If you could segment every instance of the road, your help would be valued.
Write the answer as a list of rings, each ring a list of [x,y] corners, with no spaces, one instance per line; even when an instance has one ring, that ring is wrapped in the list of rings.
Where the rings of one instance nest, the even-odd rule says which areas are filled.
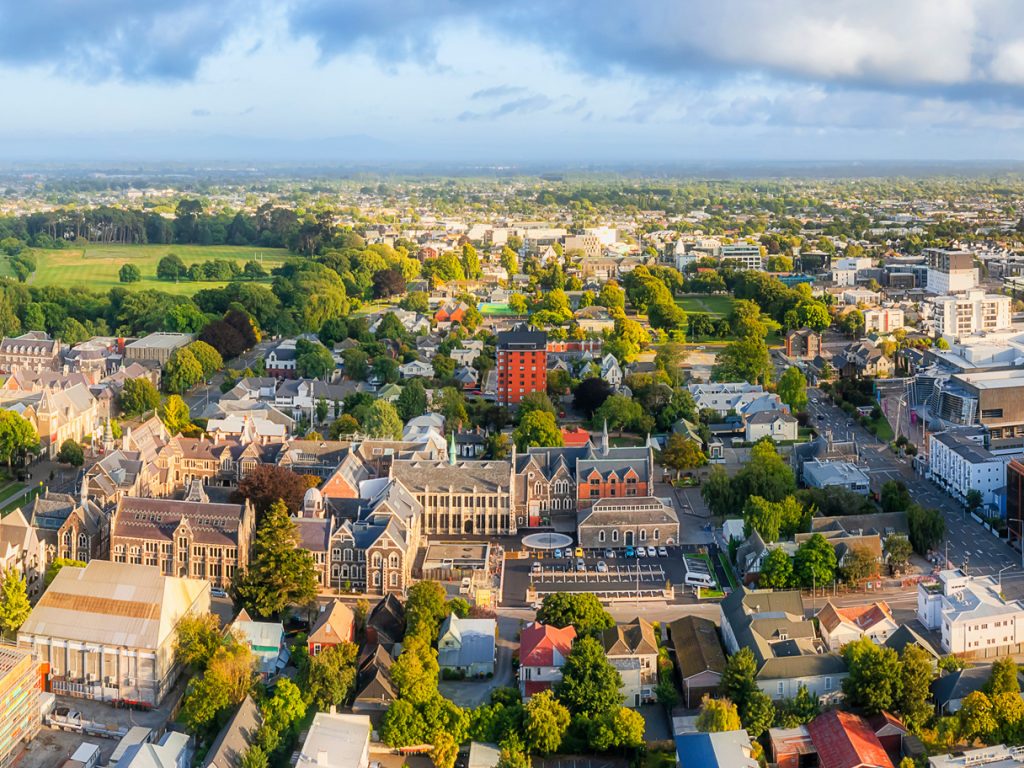
[[[1003,583],[1019,582],[1020,593],[1024,596],[1024,571],[1021,567],[1021,555],[1004,541],[994,536],[973,520],[964,507],[938,487],[914,471],[910,459],[896,456],[886,444],[868,432],[838,408],[828,403],[823,393],[815,388],[808,388],[810,421],[821,432],[831,431],[834,440],[853,440],[858,447],[860,458],[870,477],[873,490],[879,491],[884,483],[890,480],[901,480],[908,489],[913,500],[926,507],[938,509],[945,517],[947,534],[940,550],[948,553],[949,561],[959,567],[966,561],[972,574],[993,575],[1005,568]]]

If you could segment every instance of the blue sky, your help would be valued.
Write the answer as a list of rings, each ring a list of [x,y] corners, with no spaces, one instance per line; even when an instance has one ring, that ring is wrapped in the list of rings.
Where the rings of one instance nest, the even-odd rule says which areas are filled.
[[[995,0],[818,0],[588,0],[486,0],[172,0],[162,3],[134,0],[0,0],[0,73],[6,108],[0,127],[0,158],[7,160],[72,159],[169,160],[501,162],[597,163],[732,160],[1024,159],[1024,3]]]

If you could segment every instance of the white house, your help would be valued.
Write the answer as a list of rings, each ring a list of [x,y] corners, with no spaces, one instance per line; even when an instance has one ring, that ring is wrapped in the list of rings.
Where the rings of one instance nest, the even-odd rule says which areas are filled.
[[[867,636],[877,645],[882,645],[900,626],[894,620],[888,605],[884,602],[877,602],[845,607],[837,607],[829,601],[817,614],[819,628],[822,638],[829,650],[838,651],[846,644]]]
[[[789,410],[776,393],[766,393],[762,386],[745,382],[724,382],[720,383],[710,383],[692,384],[687,387],[694,400],[697,411],[707,408],[714,410],[721,416],[725,416],[731,411],[744,415],[749,415],[757,412],[771,410]]]
[[[965,502],[969,491],[974,490],[981,492],[984,504],[996,503],[998,492],[1006,484],[1006,467],[1013,455],[997,455],[957,431],[948,431],[929,434],[929,475],[932,480],[959,501]]]
[[[970,654],[976,658],[1021,653],[1024,646],[1024,605],[1019,601],[1006,601],[1000,594],[1000,588],[994,577],[976,578],[965,574],[959,569],[942,570],[938,575],[938,582],[928,583],[921,582],[918,586],[918,618],[928,630],[941,629],[941,651],[950,654]]]
[[[452,612],[443,622],[440,628],[438,643],[438,661],[440,668],[457,671],[472,677],[478,677],[494,673],[497,626],[495,619],[462,619]]]
[[[432,364],[418,360],[415,360],[399,366],[399,373],[402,378],[413,378],[415,377],[434,378],[434,370]]]
[[[798,437],[798,420],[787,412],[779,410],[767,410],[754,413],[745,420],[745,442],[753,443],[764,437],[770,437],[774,442],[795,441]]]
[[[617,360],[614,355],[607,353],[602,359],[600,365],[600,371],[601,378],[613,388],[617,390],[621,386],[623,379],[623,372]]]

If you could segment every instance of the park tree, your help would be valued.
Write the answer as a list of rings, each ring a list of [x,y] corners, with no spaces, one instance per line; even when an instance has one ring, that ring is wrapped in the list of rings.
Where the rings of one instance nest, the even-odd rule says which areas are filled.
[[[575,628],[577,636],[592,635],[614,626],[614,620],[605,609],[596,595],[591,593],[556,592],[545,596],[537,615],[537,621],[560,628],[571,626]]]
[[[414,378],[404,385],[395,404],[399,417],[406,422],[424,414],[427,409],[427,400],[425,387],[420,379]]]
[[[797,582],[805,588],[818,587],[831,583],[834,579],[837,565],[835,551],[831,543],[820,534],[816,533],[800,544],[794,557],[794,572]]]
[[[941,541],[945,535],[946,529],[945,519],[939,511],[933,508],[925,508],[916,503],[911,503],[907,508],[907,518],[910,543],[918,554],[925,555]]]
[[[616,309],[622,311],[625,309],[625,301],[626,297],[625,292],[615,281],[609,281],[604,283],[596,299],[595,303],[610,310]]]
[[[327,381],[335,369],[336,365],[330,350],[318,342],[312,342],[306,339],[299,339],[296,344],[296,371],[299,376],[305,378],[316,378]]]
[[[237,503],[246,498],[252,503],[259,520],[277,500],[283,501],[290,515],[296,515],[301,508],[307,485],[300,475],[287,468],[269,464],[258,464],[250,471],[246,472],[245,477],[239,482],[238,491],[231,499]]]
[[[934,711],[930,686],[935,675],[932,659],[927,651],[916,644],[909,644],[904,647],[900,662],[900,682],[896,708],[907,725],[912,728],[920,728],[931,716]],[[1017,695],[1018,703],[1021,698]]]
[[[148,378],[130,378],[125,381],[119,396],[119,405],[123,414],[130,418],[140,416],[157,408],[160,402],[160,395],[157,389]]]
[[[142,277],[140,270],[135,264],[126,263],[122,265],[119,271],[119,281],[122,283],[132,283],[141,281]]]
[[[400,439],[403,431],[403,424],[394,405],[387,401],[378,399],[373,401],[362,420],[363,431],[371,437],[385,439]]]
[[[192,426],[190,409],[183,399],[178,395],[170,395],[161,405],[158,410],[159,417],[170,434],[175,435],[187,430]]]
[[[862,708],[867,714],[871,715],[890,710],[897,706],[900,700],[902,683],[900,661],[895,651],[888,647],[876,645],[871,639],[865,636],[844,646],[840,652],[848,667],[849,675],[842,681],[842,688],[851,706]]]
[[[807,385],[807,379],[798,367],[790,366],[781,376],[777,384],[777,393],[783,402],[789,406],[792,412],[803,412],[808,406]]]
[[[1019,671],[1018,664],[1013,656],[1004,656],[995,660],[992,665],[989,679],[983,689],[991,698],[1003,693],[1009,693],[1020,694],[1020,687],[1018,677]]]
[[[731,514],[735,511],[736,503],[732,479],[724,468],[719,465],[715,465],[711,469],[701,486],[701,494],[704,501],[713,515],[720,516]]]
[[[69,438],[62,443],[55,459],[60,463],[68,464],[74,467],[81,467],[84,463],[84,451],[82,446],[72,439]]]
[[[880,503],[884,512],[894,512],[907,510],[912,500],[909,492],[905,484],[899,480],[889,480],[883,483],[880,493]]]
[[[224,364],[221,354],[213,347],[209,344],[203,341],[194,341],[186,347],[200,364],[203,373],[203,377],[207,379],[222,368]]]
[[[537,754],[550,754],[556,752],[560,746],[570,722],[570,711],[556,699],[551,690],[535,694],[526,705],[523,730],[526,744],[530,751]]]
[[[594,414],[612,394],[612,387],[602,378],[594,376],[582,380],[574,391],[574,407],[588,419],[592,418]]]
[[[556,696],[574,715],[592,717],[621,707],[621,695],[619,690],[622,684],[621,676],[608,660],[601,644],[596,638],[588,635],[577,638],[563,666],[563,678],[555,690]]]
[[[990,738],[998,729],[999,725],[995,718],[991,699],[981,690],[971,692],[963,699],[961,708],[957,714],[959,723],[959,734],[969,742],[978,739],[991,744]]]
[[[158,262],[156,272],[157,278],[163,280],[176,281],[186,276],[187,270],[181,258],[172,253],[161,258]]]
[[[713,699],[705,695],[702,700],[701,708],[696,723],[696,727],[698,731],[707,733],[739,730],[743,727],[735,704],[727,699]]]
[[[887,536],[883,543],[888,559],[888,564],[893,573],[901,572],[906,569],[911,554],[913,550],[908,538],[902,533],[892,533]]]
[[[627,429],[642,432],[653,426],[653,418],[645,413],[641,405],[626,395],[618,394],[613,394],[595,411],[593,419],[595,428],[600,428],[606,423],[609,429],[621,433]]]
[[[733,334],[740,339],[751,338],[758,338],[763,339],[767,336],[768,328],[760,306],[756,302],[745,299],[737,299],[733,303],[729,318]]]
[[[406,280],[402,272],[397,269],[384,269],[373,274],[372,281],[372,290],[374,298],[381,299],[386,299],[404,293],[406,289]]]
[[[322,649],[318,654],[309,658],[305,689],[313,704],[321,711],[326,711],[329,707],[341,705],[347,701],[354,688],[356,677],[356,661],[359,647],[349,642],[343,642]]]
[[[770,550],[763,560],[759,574],[758,585],[762,588],[785,589],[793,585],[793,565],[789,556],[782,547]]]
[[[200,383],[204,378],[203,366],[187,346],[174,351],[163,368],[162,382],[165,390],[170,393],[181,394]]]
[[[0,628],[5,638],[12,639],[28,617],[31,612],[31,605],[28,598],[25,580],[21,574],[12,567],[4,573],[2,585],[0,585]]]
[[[764,336],[751,335],[743,337],[727,345],[717,356],[711,372],[711,380],[717,382],[744,382],[766,384],[771,382],[772,364]]]
[[[315,563],[309,551],[301,547],[296,526],[289,516],[286,504],[279,500],[270,506],[258,527],[248,568],[236,574],[234,590],[239,600],[251,614],[262,617],[276,616],[289,605],[304,605],[315,597],[318,589]]]
[[[706,465],[708,460],[698,444],[681,433],[671,433],[666,440],[665,448],[661,451],[660,458],[662,465],[675,471],[678,476],[681,472]]]
[[[175,631],[174,651],[176,661],[196,672],[205,670],[210,660],[219,648],[224,645],[224,637],[219,617],[215,614],[209,613],[186,615],[180,619]]]
[[[408,589],[406,604],[406,634],[424,637],[430,643],[435,642],[440,623],[449,612],[445,588],[438,581],[426,580],[416,583]]]
[[[554,447],[561,447],[563,443],[562,433],[558,427],[554,415],[546,411],[535,410],[527,413],[520,421],[513,432],[513,439],[518,450],[524,452],[529,448],[537,446]]]

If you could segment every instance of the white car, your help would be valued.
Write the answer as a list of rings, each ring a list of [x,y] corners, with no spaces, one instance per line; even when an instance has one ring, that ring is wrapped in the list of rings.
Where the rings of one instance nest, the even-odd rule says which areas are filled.
[[[646,548],[643,546],[639,546],[636,551],[637,557],[646,557],[648,556]]]
[[[531,569],[533,573],[537,573],[541,572],[542,568],[541,563],[536,560],[533,564]]]
[[[606,563],[603,561],[599,561],[597,564],[596,569],[598,573],[606,573],[608,570]]]
[[[658,547],[658,556],[661,557],[667,557],[668,555],[667,549],[665,546],[662,546]]]

